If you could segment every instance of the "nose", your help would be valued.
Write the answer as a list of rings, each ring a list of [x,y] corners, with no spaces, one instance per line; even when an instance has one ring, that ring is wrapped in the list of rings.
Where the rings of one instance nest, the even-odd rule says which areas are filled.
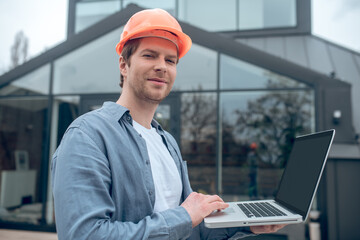
[[[154,68],[155,71],[158,72],[164,72],[164,74],[167,70],[166,62],[165,59],[163,59],[159,58],[156,62]]]

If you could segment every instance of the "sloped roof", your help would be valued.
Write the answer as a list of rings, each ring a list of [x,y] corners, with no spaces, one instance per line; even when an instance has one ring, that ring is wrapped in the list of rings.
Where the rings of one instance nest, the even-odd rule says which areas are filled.
[[[353,121],[356,132],[360,133],[360,108],[357,106],[360,101],[360,53],[351,50],[340,46],[313,35],[295,35],[291,36],[275,36],[237,39],[237,41],[272,55],[304,67],[311,70],[346,82],[352,84],[352,95]]]
[[[267,52],[248,46],[249,44],[238,43],[231,38],[220,34],[208,32],[183,22],[179,21],[184,31],[191,35],[193,42],[203,46],[257,65],[280,74],[305,82],[313,86],[321,82],[325,82],[334,86],[341,86],[350,84],[329,78],[328,76],[303,66],[294,63],[285,59],[277,58]],[[0,87],[4,86],[39,67],[56,59],[70,52],[119,27],[124,25],[127,21],[134,13],[143,9],[134,4],[129,4],[126,8],[110,16],[81,32],[70,37],[64,42],[10,71],[0,77]]]

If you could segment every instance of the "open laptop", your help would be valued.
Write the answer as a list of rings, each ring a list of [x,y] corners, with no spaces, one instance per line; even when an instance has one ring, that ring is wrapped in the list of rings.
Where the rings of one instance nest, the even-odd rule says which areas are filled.
[[[330,130],[319,132],[297,137],[294,142],[282,176],[276,196],[274,200],[245,201],[243,202],[230,202],[228,208],[219,212],[214,212],[204,219],[205,226],[209,228],[237,227],[242,226],[281,224],[289,224],[302,222],[306,220],[310,210],[330,149],[335,134],[335,130]]]

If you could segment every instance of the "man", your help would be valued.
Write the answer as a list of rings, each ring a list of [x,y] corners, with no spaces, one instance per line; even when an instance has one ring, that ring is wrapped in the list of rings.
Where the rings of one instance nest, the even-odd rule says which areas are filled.
[[[237,239],[253,233],[272,232],[283,226],[263,226],[250,228],[206,229],[201,221],[212,212],[229,206],[218,196],[210,196],[192,192],[187,174],[186,163],[182,160],[179,148],[173,137],[162,129],[153,118],[157,106],[169,93],[175,81],[177,61],[191,48],[191,39],[183,33],[179,24],[170,14],[160,9],[141,11],[133,16],[126,25],[116,48],[120,55],[119,64],[121,75],[122,94],[116,103],[107,102],[99,109],[79,117],[70,125],[53,157],[52,168],[52,179],[57,231],[59,239],[192,239],[225,239],[235,235]]]

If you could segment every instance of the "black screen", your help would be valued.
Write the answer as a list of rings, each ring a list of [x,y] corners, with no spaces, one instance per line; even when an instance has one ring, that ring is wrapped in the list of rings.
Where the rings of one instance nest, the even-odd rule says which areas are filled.
[[[334,130],[329,130],[329,131],[308,135],[296,138],[291,152],[286,164],[286,168],[283,175],[276,198],[276,200],[300,211],[303,216],[307,213],[310,204],[321,173],[327,154]]]

